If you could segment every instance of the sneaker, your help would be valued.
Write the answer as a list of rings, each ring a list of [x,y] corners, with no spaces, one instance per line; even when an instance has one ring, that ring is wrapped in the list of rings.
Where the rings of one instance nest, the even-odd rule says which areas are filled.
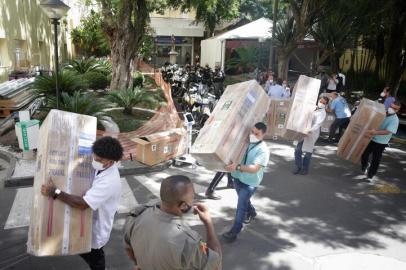
[[[231,232],[227,232],[223,234],[222,233],[222,237],[227,243],[231,243],[235,241],[237,237],[237,235]]]
[[[374,176],[367,176],[367,180],[366,178],[367,182],[371,185],[373,185],[377,184],[377,179],[374,178]]]
[[[301,172],[301,168],[296,168],[291,172],[296,175],[300,173]]]
[[[252,213],[254,214],[248,214],[244,220],[243,223],[246,224],[250,224],[253,219],[255,219],[255,218],[257,215],[257,213]]]
[[[206,191],[205,195],[207,199],[216,200],[220,200],[222,197],[221,196],[216,194],[215,192],[211,193],[207,193]]]

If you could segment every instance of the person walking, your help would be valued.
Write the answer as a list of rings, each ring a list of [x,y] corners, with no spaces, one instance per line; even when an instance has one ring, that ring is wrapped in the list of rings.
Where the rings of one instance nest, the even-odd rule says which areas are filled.
[[[105,270],[105,256],[103,248],[109,240],[113,225],[114,217],[119,205],[119,201],[121,197],[121,183],[119,171],[116,162],[122,158],[123,154],[123,148],[117,139],[110,137],[102,137],[94,142],[92,147],[93,155],[92,165],[95,170],[95,176],[91,188],[86,192],[84,196],[78,196],[66,193],[54,185],[51,179],[48,184],[41,186],[41,193],[45,196],[51,197],[59,200],[74,208],[83,209],[91,208],[93,212],[92,235],[91,252],[79,255],[86,261],[91,270]]]
[[[133,210],[127,218],[124,230],[124,241],[127,254],[134,263],[135,269],[162,270],[193,269],[221,270],[222,251],[207,207],[200,203],[194,203],[194,196],[195,192],[193,184],[188,177],[180,175],[174,175],[163,180],[160,189],[160,202],[153,202],[140,206]],[[195,231],[185,224],[183,217],[191,211],[200,218],[205,227],[207,240],[205,240]]]
[[[205,195],[208,199],[219,200],[221,199],[221,196],[217,195],[215,192],[216,187],[225,175],[226,173],[228,179],[227,188],[234,188],[234,186],[231,174],[230,173],[222,172],[217,172],[214,177],[210,184],[205,193]]]
[[[326,110],[328,112],[334,112],[336,116],[336,118],[332,124],[330,128],[329,135],[329,139],[328,137],[329,142],[338,142],[342,135],[343,131],[348,125],[350,121],[351,113],[351,112],[347,103],[345,99],[336,92],[331,93],[332,102],[331,103]],[[336,138],[336,133],[337,129],[339,129],[339,133],[337,137]]]
[[[399,124],[399,119],[396,113],[400,111],[401,105],[399,102],[395,101],[395,102],[391,104],[387,111],[387,115],[382,123],[378,129],[379,130],[369,130],[366,132],[366,136],[371,138],[371,140],[361,157],[361,168],[362,172],[367,174],[367,181],[373,184],[377,183],[373,176],[375,176],[379,167],[382,156],[383,153],[393,135],[397,133],[398,128]],[[371,155],[372,157],[371,161],[369,165]]]
[[[317,107],[313,114],[312,125],[305,138],[299,142],[296,146],[294,154],[295,156],[295,168],[293,174],[307,175],[308,173],[311,159],[315,143],[319,137],[321,124],[322,124],[326,117],[326,112],[325,108],[329,101],[327,97],[324,96],[319,99]],[[302,156],[304,152],[304,157]]]
[[[242,229],[244,223],[248,224],[255,218],[257,214],[255,209],[250,200],[263,179],[264,171],[268,164],[269,160],[269,151],[266,144],[263,140],[267,128],[265,124],[261,122],[257,122],[253,127],[249,136],[249,144],[241,163],[233,163],[225,167],[229,171],[230,171],[234,181],[234,186],[238,196],[238,200],[234,223],[231,229],[222,235],[222,236],[226,242],[234,242]]]

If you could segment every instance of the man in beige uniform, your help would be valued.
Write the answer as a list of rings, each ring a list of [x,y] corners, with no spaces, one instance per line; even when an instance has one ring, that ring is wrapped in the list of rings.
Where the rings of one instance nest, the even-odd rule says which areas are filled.
[[[193,204],[194,196],[194,188],[191,181],[187,176],[175,175],[167,178],[162,181],[160,192],[161,202],[147,204],[136,208],[127,219],[124,231],[124,240],[128,256],[132,259],[137,267],[142,270],[199,269],[221,269],[221,247],[216,235],[212,221],[208,211],[207,207],[200,203]],[[190,211],[192,208],[206,227],[207,243],[203,240],[201,236],[184,223],[182,216]]]

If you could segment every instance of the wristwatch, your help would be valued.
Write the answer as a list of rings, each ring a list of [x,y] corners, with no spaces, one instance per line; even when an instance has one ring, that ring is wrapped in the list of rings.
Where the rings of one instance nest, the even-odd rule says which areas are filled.
[[[56,188],[54,192],[53,198],[54,200],[60,195],[62,191],[60,189]]]
[[[241,164],[238,164],[236,168],[236,170],[241,171]]]

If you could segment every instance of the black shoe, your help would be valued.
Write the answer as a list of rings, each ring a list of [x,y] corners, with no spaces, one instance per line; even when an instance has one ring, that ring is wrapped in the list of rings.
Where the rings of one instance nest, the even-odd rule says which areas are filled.
[[[301,168],[297,168],[291,172],[294,174],[295,174],[295,175],[300,173],[301,172]]]
[[[302,170],[302,172],[301,170],[299,174],[302,175],[307,175],[308,174],[308,170]]]
[[[255,213],[247,215],[243,222],[245,224],[250,224],[253,219],[255,219],[255,218],[257,215],[257,213]]]
[[[222,197],[213,192],[211,193],[206,192],[205,195],[207,199],[218,200],[220,200]]]
[[[222,238],[228,243],[231,243],[235,241],[237,237],[237,235],[233,233],[229,232],[225,232],[227,233],[222,234]]]

